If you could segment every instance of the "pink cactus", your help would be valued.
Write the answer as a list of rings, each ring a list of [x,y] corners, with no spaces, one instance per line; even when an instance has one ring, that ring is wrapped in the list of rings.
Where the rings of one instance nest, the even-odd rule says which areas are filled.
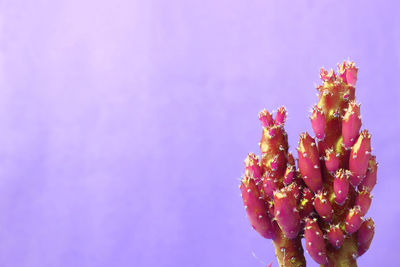
[[[312,259],[322,266],[357,266],[356,259],[369,249],[374,233],[374,224],[372,219],[364,220],[372,201],[371,192],[376,184],[377,176],[377,165],[375,156],[371,155],[371,137],[367,130],[361,130],[360,105],[355,103],[355,85],[358,71],[353,62],[344,62],[339,65],[337,74],[332,70],[321,69],[320,74],[323,84],[317,87],[319,100],[313,109],[310,119],[315,138],[306,132],[301,134],[298,149],[297,170],[295,160],[288,147],[287,135],[284,128],[287,113],[285,107],[280,107],[274,116],[265,109],[258,114],[263,128],[260,144],[261,159],[251,152],[245,160],[245,172],[240,187],[247,215],[252,226],[260,235],[273,241],[277,258],[280,266],[306,266],[301,239],[305,238],[306,249]]]

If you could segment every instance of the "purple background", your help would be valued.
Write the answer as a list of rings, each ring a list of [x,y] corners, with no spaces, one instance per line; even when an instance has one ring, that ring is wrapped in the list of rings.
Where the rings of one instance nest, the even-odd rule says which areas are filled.
[[[307,117],[309,108],[316,102],[315,90],[321,66],[334,67],[343,59],[352,58],[360,68],[357,97],[362,104],[363,126],[371,131],[374,150],[379,162],[379,183],[374,192],[375,197],[370,212],[376,223],[376,235],[369,252],[358,260],[360,266],[394,266],[398,264],[400,231],[399,176],[395,168],[399,165],[400,101],[400,8],[395,1],[328,1],[206,0],[134,1],[128,0],[98,1],[67,0],[29,1],[7,0],[0,3],[0,266],[141,266],[263,266],[260,261],[272,261],[277,266],[271,242],[262,238],[249,226],[237,187],[247,152],[257,152],[261,129],[257,114],[264,107],[271,110],[285,104],[289,111],[287,127],[292,152],[301,131],[312,129]]]

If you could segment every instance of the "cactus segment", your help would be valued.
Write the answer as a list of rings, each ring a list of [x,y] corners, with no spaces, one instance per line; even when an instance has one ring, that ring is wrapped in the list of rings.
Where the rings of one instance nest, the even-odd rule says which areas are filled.
[[[371,158],[369,161],[368,170],[366,176],[363,180],[359,186],[361,189],[369,192],[373,192],[372,191],[375,186],[377,182],[377,169],[378,165],[376,161],[376,157],[375,156],[371,156]]]
[[[335,198],[335,202],[340,206],[344,204],[347,198],[349,190],[349,182],[350,172],[343,169],[341,169],[336,172],[336,177],[334,180],[333,186]]]
[[[253,178],[248,177],[244,177],[241,182],[240,188],[241,190],[243,200],[248,218],[253,228],[262,236],[266,238],[271,239],[275,237],[275,230],[272,223],[270,218],[267,213],[267,206],[264,200],[261,196],[259,192],[258,188]]]
[[[339,64],[338,67],[338,73],[343,82],[349,85],[354,87],[356,83],[357,79],[358,68],[356,68],[354,63],[353,62],[349,62],[343,61],[343,63]]]
[[[330,68],[329,72],[323,68],[321,68],[320,71],[320,78],[325,82],[334,82],[336,78],[336,76],[332,68],[331,70]]]
[[[275,218],[280,228],[284,234],[286,238],[290,239],[294,239],[298,235],[300,228],[300,218],[299,213],[297,209],[297,202],[293,193],[289,190],[285,190],[284,192],[280,191],[276,191],[274,194],[274,207],[275,205],[274,214]]]
[[[349,164],[349,170],[351,171],[352,175],[350,179],[350,183],[355,187],[365,178],[371,153],[371,149],[370,142],[371,138],[367,130],[361,131],[361,133],[356,142],[352,148],[350,155]]]
[[[369,248],[373,238],[375,230],[375,225],[372,219],[370,218],[363,222],[363,223],[357,233],[358,249],[358,256],[360,256],[364,254]]]
[[[275,120],[274,124],[278,126],[284,125],[284,124],[286,120],[286,112],[287,114],[285,107],[284,108],[283,106],[279,108],[276,114],[275,119]]]
[[[264,197],[267,198],[273,198],[274,191],[278,189],[278,181],[273,176],[272,178],[268,172],[266,172],[263,179],[263,187]]]
[[[340,161],[340,155],[333,150],[333,148],[329,148],[331,149],[326,149],[325,156],[325,165],[328,171],[333,173],[337,171],[339,167]]]
[[[372,197],[370,193],[367,191],[362,191],[358,193],[358,194],[355,201],[355,205],[360,207],[362,217],[363,216],[365,216],[369,209],[372,201]]]
[[[328,260],[326,252],[325,242],[324,239],[323,234],[319,227],[316,219],[312,219],[308,218],[307,217],[306,222],[304,234],[305,239],[306,249],[309,254],[318,264],[322,264],[324,265],[328,264]]]
[[[333,210],[331,205],[329,201],[326,196],[326,193],[319,192],[315,197],[314,200],[314,207],[318,214],[322,219],[324,221],[328,223],[331,222],[333,215]]]
[[[360,207],[358,206],[353,207],[355,208],[350,209],[347,215],[345,222],[345,228],[347,233],[350,234],[357,232],[361,225],[363,221]]]
[[[342,130],[343,144],[345,148],[351,148],[357,140],[361,126],[361,124],[360,105],[357,105],[355,101],[350,101],[349,105],[342,121]]]
[[[334,248],[339,249],[342,245],[344,241],[345,237],[345,236],[339,225],[332,225],[327,231],[327,237],[329,242]]]
[[[287,135],[284,130],[282,126],[273,126],[269,127],[264,127],[262,137],[260,143],[261,155],[261,165],[263,169],[271,172],[278,178],[282,177],[286,169],[287,152],[288,150]]]
[[[249,153],[246,159],[245,160],[245,176],[249,177],[254,178],[256,182],[259,182],[261,179],[262,174],[260,165],[259,164],[259,160],[257,156],[253,153]]]
[[[314,132],[317,139],[322,140],[325,138],[325,115],[322,109],[321,109],[317,106],[316,105],[313,109],[311,117],[311,122],[312,128]]]
[[[305,132],[300,137],[299,146],[297,150],[299,159],[298,164],[302,177],[305,183],[313,192],[317,192],[317,191],[322,189],[322,181],[320,163],[318,151],[314,140],[309,134]]]
[[[274,121],[271,113],[270,113],[265,109],[259,113],[259,119],[261,122],[263,127],[269,127],[273,125],[274,123]]]

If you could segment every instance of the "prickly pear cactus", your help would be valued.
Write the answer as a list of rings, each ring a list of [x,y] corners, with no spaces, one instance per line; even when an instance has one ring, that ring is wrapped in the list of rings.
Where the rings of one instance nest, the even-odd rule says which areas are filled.
[[[280,266],[306,266],[301,239],[305,238],[305,248],[313,260],[322,266],[357,266],[356,260],[368,250],[374,235],[374,220],[364,218],[371,204],[371,192],[377,181],[377,164],[375,156],[371,155],[371,137],[367,130],[360,131],[361,125],[360,105],[355,101],[355,87],[358,71],[353,62],[344,62],[338,66],[338,73],[321,69],[320,75],[323,82],[317,89],[319,93],[317,105],[313,109],[310,119],[315,138],[306,132],[301,134],[297,152],[297,166],[293,155],[288,150],[287,134],[284,129],[286,111],[284,107],[279,108],[274,117],[266,109],[260,112],[259,117],[263,128],[260,144],[261,154],[260,158],[250,152],[245,161],[245,171],[240,187],[247,215],[252,227],[262,236],[273,241],[277,258]]]

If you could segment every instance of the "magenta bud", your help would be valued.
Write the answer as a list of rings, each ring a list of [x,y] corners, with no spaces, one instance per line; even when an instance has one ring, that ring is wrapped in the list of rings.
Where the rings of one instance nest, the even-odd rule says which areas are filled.
[[[329,72],[323,68],[321,68],[320,73],[320,78],[325,82],[329,81],[332,82],[336,79],[336,76],[332,68]]]
[[[283,106],[281,107],[277,110],[277,112],[275,118],[275,123],[273,124],[280,126],[278,125],[282,126],[284,125],[286,118],[286,112],[287,114],[285,107]]]
[[[283,182],[285,185],[289,185],[293,180],[295,173],[295,166],[291,165],[288,165],[285,172],[283,180]]]
[[[275,238],[275,230],[270,218],[267,213],[268,207],[261,195],[255,182],[254,179],[248,177],[244,177],[241,182],[240,188],[247,215],[252,226],[261,236],[271,239]]]
[[[333,210],[331,205],[329,201],[326,196],[326,193],[319,192],[321,193],[316,194],[314,200],[313,205],[314,203],[314,207],[318,214],[324,221],[329,223],[332,219],[333,215]]]
[[[296,203],[297,202],[293,194],[290,191],[286,190],[284,192],[280,191],[276,191],[274,194],[274,207],[275,205],[274,214],[275,218],[279,226],[284,234],[288,239],[292,239],[296,238],[299,232],[300,228],[300,218]]]
[[[301,218],[303,218],[309,216],[314,210],[313,202],[314,194],[309,188],[304,188],[303,191],[302,197],[300,201],[299,207]]]
[[[304,133],[300,136],[300,140],[298,149],[298,165],[303,179],[306,184],[313,192],[317,192],[318,190],[322,189],[322,180],[320,167],[320,163],[318,151],[314,140],[308,133]]]
[[[344,61],[343,63],[339,64],[338,69],[338,73],[343,82],[346,83],[351,86],[355,86],[357,80],[357,76],[358,68],[356,68],[354,62],[348,62]]]
[[[265,109],[259,113],[259,119],[261,122],[263,127],[269,127],[273,125],[274,123],[274,121],[271,113],[270,113]]]
[[[363,190],[370,192],[372,191],[377,182],[377,169],[378,165],[376,161],[376,157],[375,156],[371,156],[371,159],[369,160],[368,169],[366,176],[360,184],[359,183],[359,188],[361,188]]]
[[[336,153],[333,149],[327,149],[326,152],[325,161],[325,165],[328,171],[332,172],[336,172],[338,170],[340,161],[339,162],[339,157],[340,155]]]
[[[304,236],[305,238],[306,249],[310,256],[319,264],[324,265],[328,265],[328,259],[326,253],[326,248],[324,239],[323,234],[318,225],[316,219],[307,218],[306,221]]]
[[[356,232],[360,227],[363,221],[360,208],[359,206],[355,206],[354,208],[350,209],[345,220],[345,227],[346,231],[348,234],[352,234]]]
[[[363,222],[360,228],[357,233],[358,249],[358,256],[360,256],[364,254],[369,248],[371,243],[374,236],[375,225],[374,224],[373,220],[370,218]]]
[[[256,182],[259,182],[261,179],[262,174],[260,165],[259,164],[259,160],[258,158],[255,154],[251,153],[250,152],[245,160],[245,176],[247,176],[255,179]]]
[[[362,191],[358,193],[358,194],[355,201],[355,205],[359,206],[361,211],[361,215],[364,216],[365,216],[369,209],[372,201],[372,197],[368,191]]]
[[[365,178],[368,168],[368,164],[371,154],[371,147],[370,145],[371,137],[367,130],[361,131],[361,133],[353,147],[350,153],[349,166],[349,170],[351,171],[352,175],[350,179],[350,183],[354,186],[356,186]]]
[[[272,175],[268,172],[266,172],[263,177],[263,188],[264,196],[266,197],[273,198],[273,195],[274,191],[278,189],[277,182],[278,182],[276,178],[272,177]]]
[[[348,194],[349,188],[349,182],[350,172],[346,170],[343,169],[339,169],[336,173],[336,177],[335,177],[333,186],[334,190],[335,198],[335,202],[339,205],[343,205],[345,202]]]
[[[317,106],[315,106],[312,113],[311,120],[312,128],[315,134],[316,138],[319,138],[317,139],[321,140],[325,138],[325,116],[323,110]]]
[[[339,225],[332,225],[327,231],[327,237],[330,244],[337,249],[341,247],[343,243],[345,236],[343,232],[340,228]]]
[[[347,110],[342,121],[342,130],[343,144],[345,148],[349,148],[353,146],[357,139],[359,135],[359,131],[361,127],[360,105],[358,105],[353,101],[349,103]]]

